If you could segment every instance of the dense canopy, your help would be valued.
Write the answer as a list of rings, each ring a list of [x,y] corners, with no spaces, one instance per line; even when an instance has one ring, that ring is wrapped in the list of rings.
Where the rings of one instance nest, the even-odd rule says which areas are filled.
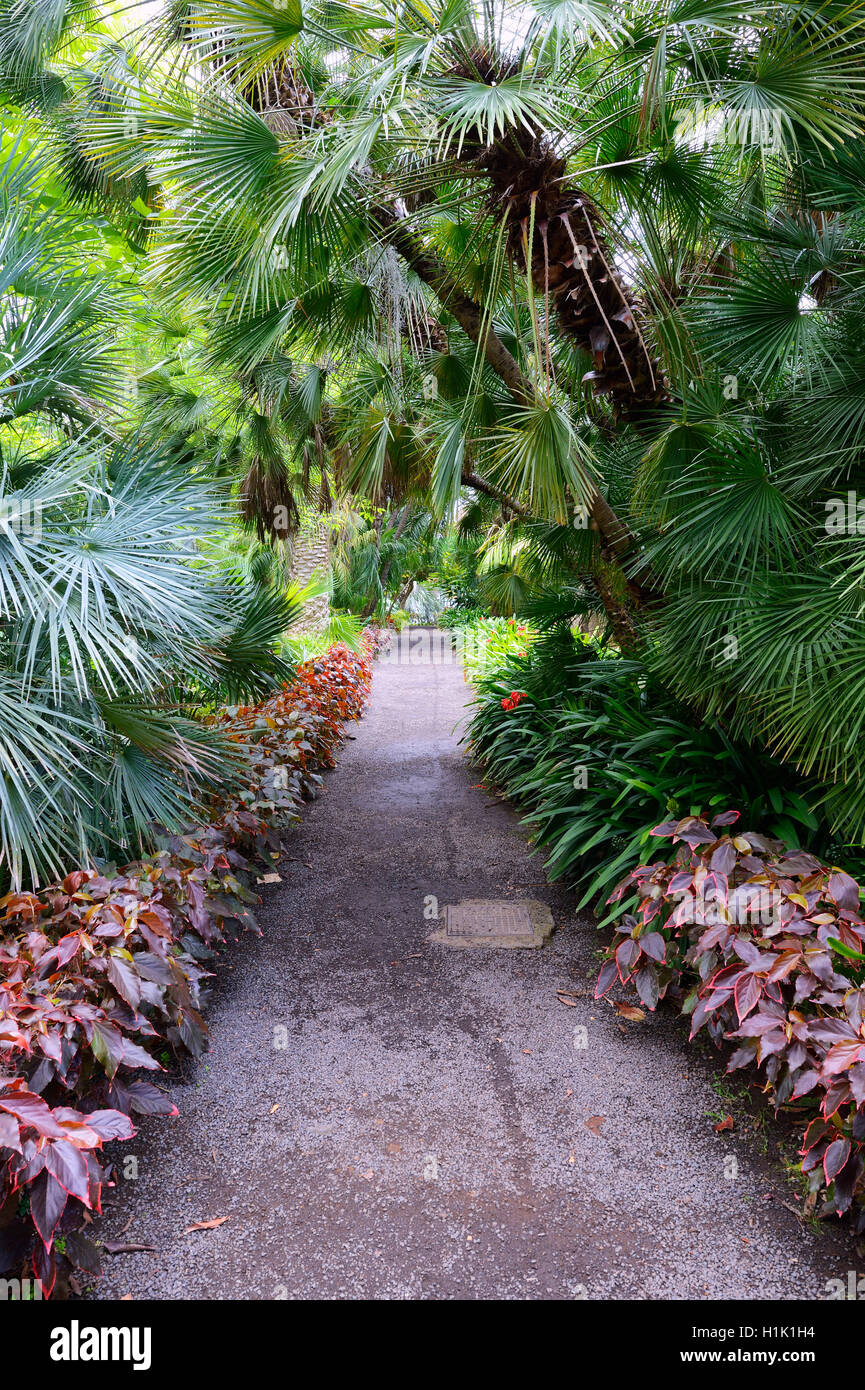
[[[834,832],[859,843],[865,826],[862,451],[865,442],[863,12],[858,4],[666,0],[629,5],[561,0],[351,4],[289,0],[178,0],[129,6],[70,0],[4,0],[0,7],[0,93],[3,103],[3,488],[8,510],[39,499],[41,525],[1,546],[3,835],[10,861],[46,868],[62,849],[154,818],[170,821],[206,779],[213,735],[194,715],[220,689],[232,699],[265,686],[287,621],[284,543],[321,513],[334,528],[334,600],[362,617],[390,610],[417,578],[459,573],[483,607],[548,626],[579,621],[633,660],[690,710],[799,771]]]

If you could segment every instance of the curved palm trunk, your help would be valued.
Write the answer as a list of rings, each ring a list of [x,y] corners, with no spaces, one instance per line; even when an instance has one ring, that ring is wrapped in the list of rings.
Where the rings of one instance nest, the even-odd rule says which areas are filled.
[[[507,387],[515,401],[523,405],[534,400],[535,388],[507,347],[499,338],[479,303],[464,292],[438,260],[423,245],[409,227],[403,225],[393,210],[379,207],[374,210],[376,221],[420,279],[429,285],[469,338],[481,348],[487,361]],[[635,631],[631,613],[658,598],[659,594],[648,577],[626,578],[620,565],[634,544],[633,535],[604,497],[596,489],[589,505],[591,524],[599,535],[601,562],[593,578],[617,642],[624,650],[635,645]],[[527,511],[520,503],[472,472],[464,471],[461,481],[495,498],[518,516],[527,516]]]

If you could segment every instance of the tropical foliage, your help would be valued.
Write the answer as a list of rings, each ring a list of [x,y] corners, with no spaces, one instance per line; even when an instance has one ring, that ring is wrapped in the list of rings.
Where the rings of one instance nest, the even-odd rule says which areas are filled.
[[[0,1271],[16,1270],[28,1261],[46,1296],[51,1294],[59,1267],[92,1276],[100,1271],[100,1251],[82,1229],[82,1210],[99,1211],[102,1188],[115,1168],[102,1154],[103,1144],[135,1135],[130,1116],[177,1113],[163,1091],[139,1073],[160,1074],[172,1053],[201,1055],[208,1035],[201,1013],[218,953],[246,928],[256,929],[253,870],[272,869],[280,849],[280,835],[297,817],[304,798],[313,795],[344,738],[344,724],[361,716],[369,693],[371,662],[367,655],[337,648],[299,671],[295,681],[259,704],[227,711],[222,720],[227,739],[253,745],[246,787],[219,808],[213,821],[164,840],[163,848],[121,867],[76,871],[40,892],[13,892],[4,896],[0,956]]]
[[[278,514],[290,528],[306,478],[367,493],[391,517],[391,542],[409,498],[443,519],[467,505],[501,610],[558,618],[601,615],[617,645],[639,655],[677,698],[817,779],[833,825],[858,836],[864,825],[859,511],[862,440],[860,299],[862,294],[861,13],[773,2],[742,13],[733,5],[514,3],[273,4],[271,0],[169,4],[155,23],[111,41],[74,3],[28,5],[6,0],[0,19],[0,58],[7,97],[57,131],[57,176],[149,248],[148,278],[167,321],[196,317],[188,361],[220,369],[247,415],[224,457],[243,460],[246,513],[268,535]],[[175,382],[172,390],[200,427],[208,410]],[[372,578],[375,605],[382,571],[361,555],[356,571]]]
[[[711,819],[691,815],[656,826],[651,833],[679,846],[672,864],[664,860],[638,866],[612,896],[636,889],[636,912],[623,915],[598,980],[596,996],[603,997],[617,982],[635,987],[644,1006],[653,1010],[664,995],[674,996],[691,1020],[691,1037],[706,1028],[715,1041],[731,1040],[735,1045],[727,1070],[760,1066],[776,1106],[787,1105],[809,1121],[802,1143],[802,1167],[814,1195],[825,1189],[825,1209],[844,1214],[856,1203],[856,1229],[865,1229],[865,1208],[862,1203],[865,1168],[865,990],[865,921],[860,911],[861,887],[851,876],[783,843],[737,827],[738,812],[722,812]]]
[[[7,366],[2,391],[0,506],[0,849],[3,875],[14,884],[56,876],[72,863],[147,843],[154,824],[177,830],[198,815],[216,787],[229,787],[239,768],[229,745],[197,715],[224,699],[253,698],[291,674],[275,645],[299,609],[284,592],[255,585],[207,556],[201,545],[226,524],[225,505],[213,475],[188,466],[169,439],[145,435],[121,416],[123,352],[115,326],[131,319],[130,289],[110,266],[105,230],[57,209],[40,160],[19,139],[6,142],[0,176],[4,247],[0,337]]]
[[[548,873],[580,891],[579,905],[601,906],[615,881],[645,856],[658,817],[696,815],[734,805],[753,829],[782,839],[791,847],[804,847],[859,868],[861,850],[840,842],[814,808],[820,797],[815,786],[753,745],[732,738],[722,724],[709,718],[695,723],[688,710],[668,694],[638,661],[600,653],[595,643],[556,628],[522,655],[512,653],[506,662],[482,674],[476,685],[477,706],[469,731],[469,747],[483,765],[489,782],[522,806],[535,843],[545,854]]]
[[[290,810],[306,769],[278,778],[282,744],[296,745],[295,694],[275,694],[311,646],[290,635],[299,600],[292,572],[292,539],[325,517],[332,544],[333,635],[359,647],[363,623],[397,614],[417,582],[435,585],[493,641],[478,670],[472,744],[496,785],[523,803],[551,868],[593,902],[646,855],[652,825],[740,808],[750,832],[812,857],[800,875],[763,864],[816,931],[812,916],[855,911],[833,891],[835,861],[856,867],[865,840],[864,349],[860,323],[865,277],[865,15],[857,4],[716,0],[171,0],[142,7],[78,0],[0,0],[0,463],[0,836],[4,873],[31,920],[57,913],[56,933],[9,931],[30,980],[79,969],[79,888],[99,883],[93,916],[108,927],[82,990],[121,1039],[135,1007],[108,976],[113,926],[137,890],[109,862],[208,819],[215,795],[233,798],[231,834],[266,837],[270,814]],[[851,1111],[810,1145],[851,1193],[859,1180]],[[105,1135],[70,1111],[80,1195]],[[10,1175],[36,1162],[38,1127],[11,1109]],[[232,861],[210,832],[192,847],[208,880]],[[45,1252],[61,1199],[46,1177],[36,1202]],[[158,999],[147,983],[155,1018],[188,1031],[188,1004]],[[73,865],[86,875],[75,888],[29,891]],[[92,1017],[68,1026],[93,1069]],[[831,1075],[810,1023],[804,1046],[821,1079]],[[352,707],[350,673],[343,706],[325,690],[321,718]],[[129,952],[159,955],[141,926]],[[748,941],[746,964],[776,949]],[[770,1016],[787,1003],[772,981]]]
[[[483,616],[460,624],[456,629],[452,639],[468,678],[475,681],[486,675],[498,674],[511,657],[525,657],[535,634],[525,623],[520,623],[514,618],[496,618]]]

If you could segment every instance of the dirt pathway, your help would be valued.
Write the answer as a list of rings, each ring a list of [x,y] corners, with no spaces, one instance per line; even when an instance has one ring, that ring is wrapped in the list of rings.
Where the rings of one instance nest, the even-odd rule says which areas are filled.
[[[468,690],[456,665],[381,664],[376,672],[371,710],[290,842],[290,855],[262,913],[263,939],[248,937],[230,957],[209,1014],[213,1047],[186,1084],[173,1088],[180,1119],[145,1123],[128,1153],[138,1159],[138,1177],[121,1182],[96,1230],[98,1237],[151,1242],[158,1252],[110,1258],[96,1297],[221,1298],[814,1298],[856,1264],[847,1237],[833,1231],[815,1234],[784,1206],[794,1193],[749,1136],[715,1134],[709,1113],[730,1109],[711,1088],[713,1070],[687,1044],[678,1022],[665,1015],[623,1030],[608,1005],[591,1000],[596,932],[576,917],[566,895],[543,885],[541,863],[530,857],[514,813],[477,788],[452,730],[463,715]],[[469,897],[540,897],[552,906],[558,931],[542,951],[456,951],[426,942],[425,898],[444,904]],[[189,1223],[228,1216],[216,1230],[182,1236]],[[579,992],[572,1009],[556,1001],[557,986]]]

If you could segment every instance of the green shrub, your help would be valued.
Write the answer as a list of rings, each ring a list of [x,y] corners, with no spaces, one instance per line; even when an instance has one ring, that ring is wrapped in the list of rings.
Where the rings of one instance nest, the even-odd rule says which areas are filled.
[[[456,629],[470,625],[489,616],[485,609],[472,605],[467,606],[455,606],[443,610],[436,618],[436,626],[443,629]]]
[[[535,640],[536,632],[530,625],[515,618],[493,617],[485,616],[459,627],[452,640],[460,653],[467,676],[470,680],[475,681],[498,670],[512,657],[519,659],[527,655],[531,643]]]
[[[751,828],[837,860],[842,853],[809,804],[807,784],[793,771],[756,747],[731,740],[717,721],[698,723],[651,679],[640,664],[609,655],[561,627],[529,648],[525,656],[510,655],[494,670],[477,677],[477,708],[469,730],[470,746],[494,784],[525,809],[535,844],[546,852],[547,873],[581,892],[579,907],[605,896],[611,884],[645,858],[652,826],[660,820],[735,806]],[[514,690],[525,694],[516,707],[507,708]],[[846,846],[845,863],[858,857]]]

